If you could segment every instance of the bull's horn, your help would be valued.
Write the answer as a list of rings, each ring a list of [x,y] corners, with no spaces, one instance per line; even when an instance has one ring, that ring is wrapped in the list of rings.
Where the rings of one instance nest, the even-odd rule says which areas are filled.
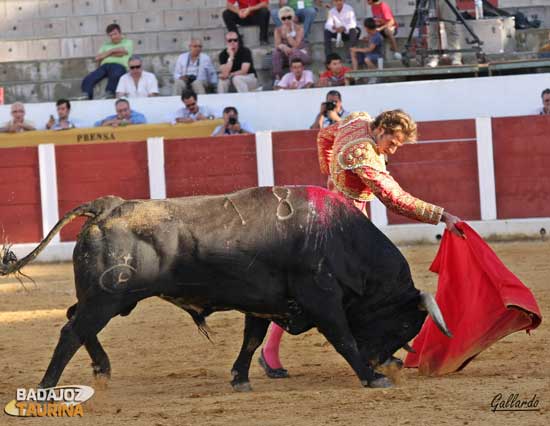
[[[452,337],[452,333],[448,329],[445,322],[442,314],[433,296],[429,293],[421,292],[420,297],[420,301],[419,308],[428,312],[432,319],[435,323],[442,333],[449,337]]]
[[[407,352],[412,353],[416,353],[416,352],[409,344],[405,343],[405,345],[403,347]]]

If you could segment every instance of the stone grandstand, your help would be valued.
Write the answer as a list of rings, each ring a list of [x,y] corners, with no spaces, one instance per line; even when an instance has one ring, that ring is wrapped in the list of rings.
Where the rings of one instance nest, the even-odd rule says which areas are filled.
[[[0,85],[5,89],[5,103],[11,103],[17,100],[28,102],[51,101],[63,97],[71,98],[79,95],[81,78],[96,67],[93,57],[105,39],[104,28],[111,23],[118,23],[126,35],[134,41],[135,52],[144,56],[145,68],[158,76],[161,95],[172,95],[172,71],[179,54],[186,49],[191,36],[203,41],[203,50],[217,63],[218,53],[224,46],[224,27],[221,13],[226,5],[224,0],[0,0]],[[246,45],[253,51],[255,67],[259,70],[261,84],[266,88],[271,87],[270,62],[265,59],[272,47],[259,47],[257,27],[245,27],[242,31]],[[550,0],[499,0],[499,6],[510,11],[520,8],[528,16],[536,14],[546,28],[550,27]],[[326,11],[320,10],[310,36],[312,44],[315,72],[323,68],[323,26]],[[398,35],[401,43],[406,36],[416,0],[386,0],[392,7],[402,29]],[[524,50],[532,50],[548,36],[548,31],[542,29],[525,34],[518,34],[518,46]],[[361,21],[368,13],[365,0],[347,0]],[[270,8],[275,8],[279,1],[271,0]],[[104,85],[98,85],[96,90],[102,93]]]

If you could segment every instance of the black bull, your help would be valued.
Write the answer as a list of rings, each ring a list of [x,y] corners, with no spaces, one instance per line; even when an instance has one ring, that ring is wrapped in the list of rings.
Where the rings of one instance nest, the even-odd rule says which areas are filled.
[[[79,235],[73,255],[77,303],[67,310],[68,321],[61,331],[60,338],[40,387],[56,386],[64,369],[80,346],[84,345],[92,360],[95,374],[110,375],[110,362],[96,336],[115,315],[128,315],[140,300],[153,296],[158,296],[186,310],[205,334],[206,330],[205,318],[214,311],[237,310],[246,314],[242,348],[232,368],[232,385],[237,390],[249,390],[249,368],[253,354],[265,337],[271,319],[292,334],[300,334],[315,326],[347,361],[365,386],[384,387],[391,385],[390,379],[373,370],[377,365],[390,359],[393,353],[417,335],[428,311],[448,334],[440,313],[431,296],[421,293],[414,287],[408,263],[392,242],[344,198],[317,187],[266,187],[243,190],[229,195],[192,197],[162,200],[126,200],[116,197],[104,197],[80,206],[65,215],[32,253],[17,262],[10,253],[4,253],[0,276],[14,273],[35,257],[62,227],[78,216],[89,216]]]

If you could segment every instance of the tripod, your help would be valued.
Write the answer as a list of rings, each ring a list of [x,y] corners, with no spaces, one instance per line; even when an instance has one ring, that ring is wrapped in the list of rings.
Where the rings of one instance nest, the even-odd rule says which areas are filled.
[[[484,62],[485,58],[481,46],[483,43],[474,32],[453,4],[448,0],[416,0],[416,4],[414,14],[410,25],[411,29],[405,45],[405,50],[402,55],[402,61],[405,66],[410,66],[410,60],[412,55],[414,32],[418,29],[418,40],[421,42],[423,31],[430,23],[436,23],[441,36],[442,27],[444,22],[455,23],[461,23],[472,38],[467,37],[466,42],[473,47],[462,49],[453,49],[443,48],[440,43],[439,48],[420,47],[416,47],[416,58],[420,66],[423,66],[428,56],[433,55],[441,55],[468,52],[475,52],[480,62]],[[451,20],[441,19],[437,13],[437,2],[444,1],[450,9],[456,20]]]

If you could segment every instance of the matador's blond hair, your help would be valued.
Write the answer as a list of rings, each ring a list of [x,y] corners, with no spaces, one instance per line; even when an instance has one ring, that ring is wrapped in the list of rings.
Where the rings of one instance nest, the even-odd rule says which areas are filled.
[[[414,143],[417,139],[417,126],[415,122],[408,114],[401,110],[393,110],[385,111],[378,115],[371,124],[372,129],[380,128],[384,129],[386,133],[393,134],[400,131],[404,136],[405,143]]]

